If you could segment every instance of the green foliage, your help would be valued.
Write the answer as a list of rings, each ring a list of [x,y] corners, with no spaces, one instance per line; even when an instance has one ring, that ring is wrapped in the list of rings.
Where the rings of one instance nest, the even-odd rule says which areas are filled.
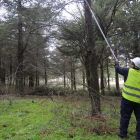
[[[118,140],[117,134],[119,130],[119,120],[120,116],[119,114],[120,98],[116,97],[107,97],[107,99],[111,101],[112,106],[106,102],[108,100],[101,100],[102,108],[102,116],[90,117],[89,113],[90,107],[90,100],[81,96],[72,96],[60,97],[58,98],[54,96],[54,103],[46,97],[32,96],[30,97],[25,97],[25,99],[18,98],[12,101],[12,105],[10,106],[8,100],[0,100],[0,106],[1,110],[0,111],[0,139],[15,140],[28,140],[26,139],[34,140],[38,140],[42,139],[47,140],[67,140],[71,139],[76,140],[98,140],[96,139],[102,140],[106,139],[107,140]],[[135,126],[135,119],[133,115],[131,121],[130,119],[129,131],[128,135],[131,140],[134,140]]]

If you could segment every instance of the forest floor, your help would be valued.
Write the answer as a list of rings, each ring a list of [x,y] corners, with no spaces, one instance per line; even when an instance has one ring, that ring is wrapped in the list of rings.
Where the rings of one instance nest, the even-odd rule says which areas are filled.
[[[17,97],[13,96],[9,97],[0,96],[0,140],[67,140],[71,139],[76,140],[119,140],[117,135],[119,131],[120,111],[120,107],[121,97],[109,96],[104,96],[105,99],[101,98],[101,114],[91,117],[90,114],[91,109],[90,106],[90,100],[87,96],[69,95],[63,96],[54,96],[50,97],[46,96],[33,96]],[[135,140],[135,131],[136,123],[134,115],[132,115],[128,131],[128,140]]]

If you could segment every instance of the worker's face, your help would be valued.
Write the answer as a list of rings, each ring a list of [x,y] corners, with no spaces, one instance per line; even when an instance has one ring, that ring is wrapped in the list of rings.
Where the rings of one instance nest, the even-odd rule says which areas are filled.
[[[134,68],[134,66],[132,62],[131,63],[130,67],[133,68]]]

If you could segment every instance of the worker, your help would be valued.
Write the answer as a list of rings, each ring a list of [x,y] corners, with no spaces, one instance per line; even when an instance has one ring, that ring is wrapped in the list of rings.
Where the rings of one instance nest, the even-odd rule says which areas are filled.
[[[120,131],[118,135],[121,139],[127,138],[127,131],[129,123],[130,118],[133,111],[135,115],[137,123],[136,128],[136,140],[140,140],[140,59],[139,57],[135,57],[137,58],[131,59],[131,68],[124,68],[120,67],[117,61],[115,61],[115,68],[118,73],[124,76],[124,84],[122,92],[122,97],[123,95],[121,102],[121,108],[120,115],[121,113],[120,124]]]

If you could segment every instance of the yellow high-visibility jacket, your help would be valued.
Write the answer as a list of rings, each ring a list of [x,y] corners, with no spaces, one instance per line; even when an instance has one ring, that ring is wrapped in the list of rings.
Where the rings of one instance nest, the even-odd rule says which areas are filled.
[[[136,70],[132,68],[129,69],[129,70],[127,79],[124,84],[123,88],[122,95],[125,99],[138,103],[140,103],[140,71],[138,70]]]

